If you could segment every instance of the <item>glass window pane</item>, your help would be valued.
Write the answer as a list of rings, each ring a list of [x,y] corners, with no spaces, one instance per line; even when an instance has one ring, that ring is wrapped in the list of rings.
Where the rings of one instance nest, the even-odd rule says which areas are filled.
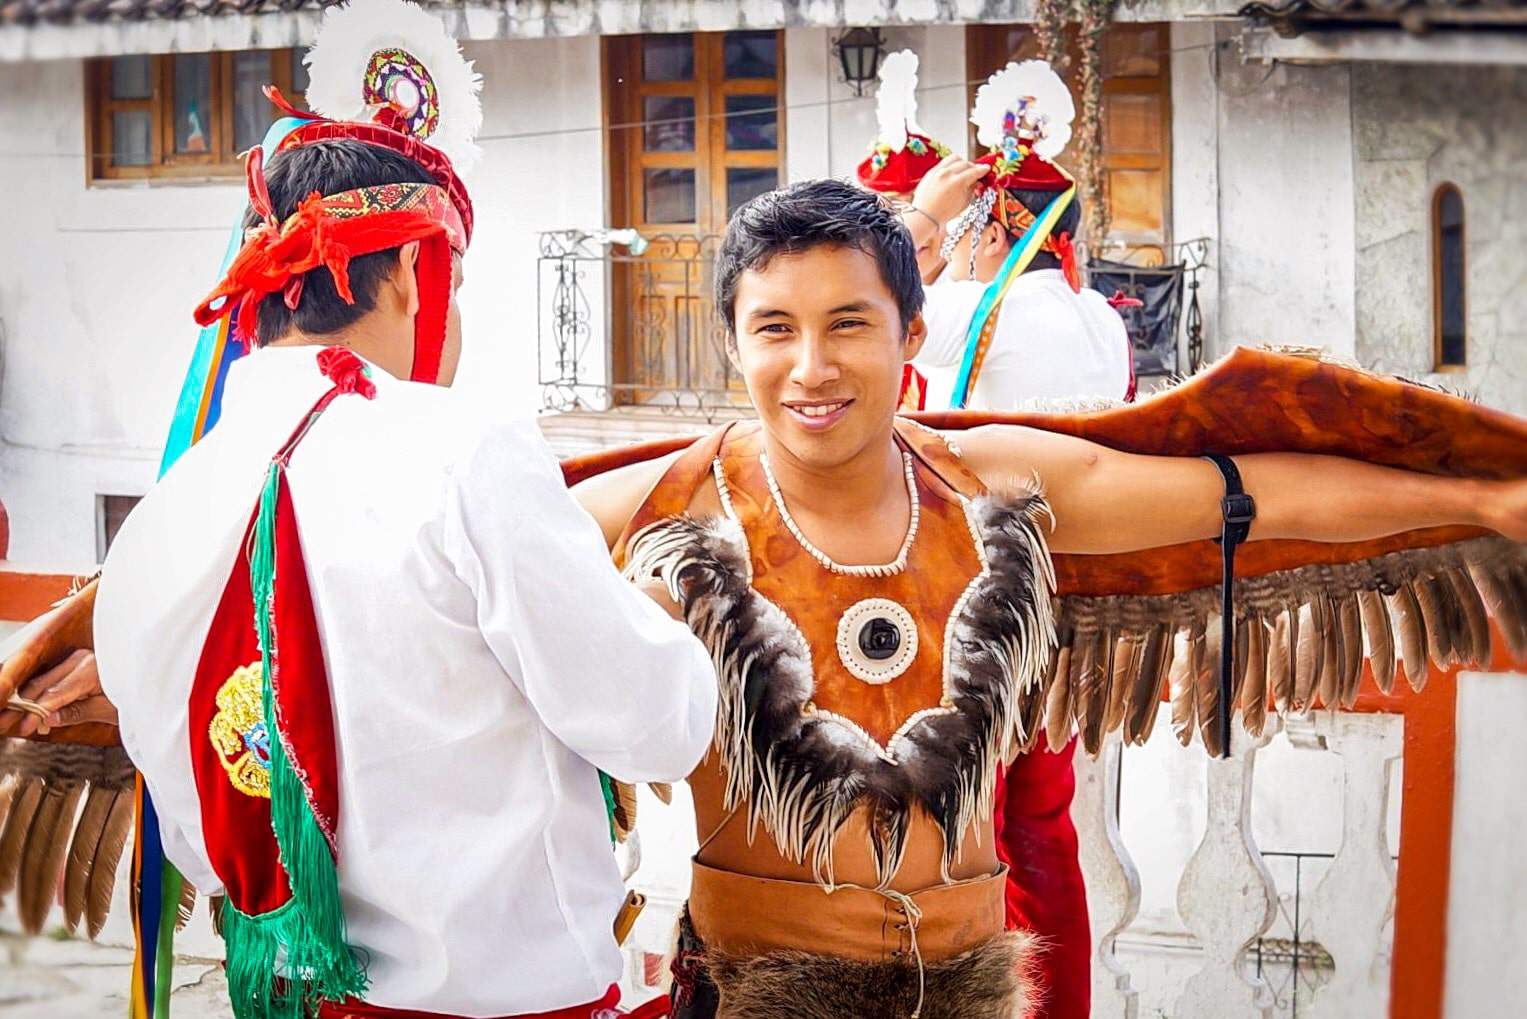
[[[152,66],[151,59],[147,54],[113,58],[111,62],[111,98],[116,99],[146,99],[152,97]]]
[[[777,76],[778,60],[776,41],[777,37],[775,31],[752,31],[748,32],[730,32],[726,34],[723,45],[724,72],[727,79],[761,78],[773,79]]]
[[[693,151],[695,147],[695,99],[688,97],[650,96],[643,99],[643,146],[646,151],[659,152]]]
[[[112,165],[121,167],[150,165],[152,157],[152,115],[146,111],[114,112],[112,116],[112,148],[111,159]]]
[[[261,143],[274,115],[275,109],[262,93],[263,86],[272,82],[271,61],[268,53],[244,51],[233,54],[233,115],[234,153],[242,153]]]
[[[644,171],[644,219],[646,223],[663,224],[694,223],[696,218],[696,200],[695,171],[691,169],[650,169]]]
[[[693,80],[695,61],[693,36],[688,34],[650,35],[643,37],[643,80],[650,82],[685,81]]]
[[[778,187],[778,171],[773,168],[727,168],[727,196],[728,216],[734,213],[738,207],[755,197]]]
[[[292,93],[286,97],[300,109],[308,109],[305,95],[310,83],[309,71],[303,60],[307,50],[299,47],[291,50],[291,81]]]
[[[210,53],[174,56],[174,125],[175,151],[186,155],[211,152],[212,111],[210,102],[212,63]]]
[[[746,151],[770,151],[778,148],[778,114],[776,97],[755,95],[734,95],[725,97],[726,117],[726,147],[731,150]]]

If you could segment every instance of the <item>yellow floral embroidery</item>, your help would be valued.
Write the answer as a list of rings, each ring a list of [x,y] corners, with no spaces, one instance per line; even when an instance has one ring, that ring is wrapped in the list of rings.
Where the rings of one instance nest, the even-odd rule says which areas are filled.
[[[209,737],[233,787],[246,795],[269,799],[269,735],[265,721],[262,702],[262,665],[258,661],[236,670],[220,688],[214,699],[218,710],[209,727]]]

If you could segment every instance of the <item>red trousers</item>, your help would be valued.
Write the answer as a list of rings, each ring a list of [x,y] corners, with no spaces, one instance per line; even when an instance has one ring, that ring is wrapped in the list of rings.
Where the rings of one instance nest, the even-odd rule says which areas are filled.
[[[390,1009],[358,1002],[324,1003],[319,1007],[316,1019],[452,1019],[452,1017],[439,1014],[407,1010]],[[603,1019],[603,1014],[615,1016],[622,1015],[615,1008],[620,996],[619,988],[613,984],[603,997],[596,1002],[533,1014],[523,1014],[503,1019]]]
[[[1072,764],[1075,748],[1074,738],[1059,755],[1042,748],[1020,756],[997,782],[995,822],[997,854],[1010,868],[1006,902],[1008,927],[1030,929],[1044,938],[1047,947],[1039,960],[1038,974],[1044,997],[1033,1019],[1088,1019],[1090,1008],[1091,941],[1084,887],[1078,859],[1077,837],[1069,812],[1076,786]]]

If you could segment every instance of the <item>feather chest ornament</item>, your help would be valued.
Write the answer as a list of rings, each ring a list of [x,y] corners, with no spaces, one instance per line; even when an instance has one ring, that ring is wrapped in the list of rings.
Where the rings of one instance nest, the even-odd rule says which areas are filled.
[[[996,768],[1031,736],[1019,711],[1021,696],[1039,683],[1054,643],[1048,561],[1040,522],[1048,511],[1036,493],[992,497],[967,473],[962,479],[943,440],[905,424],[902,454],[911,512],[906,537],[894,561],[870,565],[840,565],[811,543],[796,524],[768,465],[757,424],[734,426],[687,488],[713,481],[726,515],[708,523],[681,516],[657,519],[632,537],[625,565],[629,575],[663,577],[715,659],[722,692],[716,744],[725,782],[725,809],[746,809],[750,826],[762,823],[786,858],[810,865],[817,880],[831,886],[835,835],[862,809],[869,819],[872,857],[881,887],[889,886],[901,863],[915,811],[929,817],[943,835],[945,881],[971,826],[991,814]]]

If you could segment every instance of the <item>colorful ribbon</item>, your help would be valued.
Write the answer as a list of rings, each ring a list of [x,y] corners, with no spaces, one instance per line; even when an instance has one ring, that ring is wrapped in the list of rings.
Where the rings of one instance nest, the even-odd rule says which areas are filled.
[[[133,918],[135,949],[129,1011],[129,1019],[168,1019],[173,965],[173,939],[184,880],[176,868],[164,858],[156,811],[140,774],[137,783],[132,881],[139,891]],[[234,313],[206,326],[199,334],[172,419],[159,472],[161,476],[217,423],[226,375],[231,364],[248,351],[245,345],[232,338],[238,309]],[[268,159],[290,133],[309,121],[289,116],[274,122],[260,146]],[[221,280],[244,244],[242,214],[230,238],[218,276]]]
[[[1014,245],[996,276],[985,290],[968,326],[964,353],[951,397],[950,410],[964,409],[977,379],[994,331],[995,320],[1008,290],[1044,246],[1051,232],[1073,200],[1077,186],[1073,184],[1050,202]]]

